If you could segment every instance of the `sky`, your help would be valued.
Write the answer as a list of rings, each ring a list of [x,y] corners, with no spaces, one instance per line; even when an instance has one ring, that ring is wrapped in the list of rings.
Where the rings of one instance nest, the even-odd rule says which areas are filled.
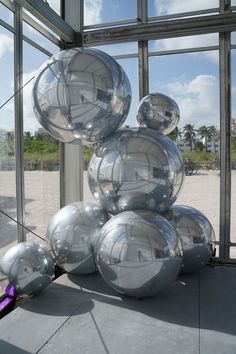
[[[153,57],[149,58],[149,93],[159,92],[167,95],[176,101],[180,109],[180,128],[188,123],[192,124],[197,128],[202,125],[214,125],[219,129],[219,66],[218,51],[206,51],[206,52]],[[89,25],[104,22],[136,18],[136,0],[85,0],[85,25]],[[13,94],[13,37],[11,33],[0,26],[0,75],[2,84],[0,88],[0,105]],[[149,16],[157,16],[202,9],[218,7],[218,0],[149,0],[148,4]],[[218,45],[218,34],[209,34],[211,35],[185,37],[149,42],[150,51],[190,48],[197,46],[203,46]],[[133,98],[130,112],[125,124],[136,127],[136,114],[138,103],[138,59],[126,59],[118,61],[127,73],[131,85]],[[24,47],[24,82],[34,76],[43,62],[47,60],[47,56],[41,53],[26,43]],[[32,82],[24,90],[24,130],[34,132],[40,126],[35,117],[32,108],[31,96]],[[14,130],[14,107],[12,99],[0,112],[0,128],[8,130]],[[97,48],[112,55],[124,53],[137,53],[137,42],[117,45],[109,45]],[[53,53],[58,51],[57,47],[51,44],[30,27],[25,25],[24,33]],[[233,112],[232,116],[236,118],[236,105],[234,104],[236,96],[236,52],[233,50],[232,63],[232,90]],[[12,14],[0,5],[0,18],[12,25]],[[51,7],[59,13],[59,0],[48,0]],[[236,42],[234,34],[232,42]],[[236,6],[236,0],[231,3]]]

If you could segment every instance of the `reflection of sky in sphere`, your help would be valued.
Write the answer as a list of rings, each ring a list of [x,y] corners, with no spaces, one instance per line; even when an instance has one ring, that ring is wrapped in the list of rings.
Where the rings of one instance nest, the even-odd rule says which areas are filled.
[[[88,170],[89,185],[94,196],[101,202],[104,207],[112,213],[116,213],[124,210],[147,209],[162,212],[169,208],[175,201],[182,185],[184,175],[183,172],[183,164],[181,155],[173,142],[163,135],[149,129],[140,128],[138,129],[125,129],[117,133],[105,141],[95,152],[91,160]]]
[[[144,97],[140,102],[138,108],[137,119],[140,126],[144,127],[148,127],[156,130],[165,134],[168,134],[175,129],[178,123],[180,118],[180,114],[179,109],[177,104],[174,100],[167,96],[159,93],[153,93]]]
[[[33,88],[34,108],[35,113],[39,121],[44,128],[56,138],[62,141],[71,142],[75,139],[84,139],[91,142],[98,141],[109,135],[121,126],[127,117],[131,100],[131,89],[127,76],[119,64],[107,54],[95,49],[74,48],[59,53],[50,58],[40,69]]]
[[[126,211],[115,216],[106,223],[103,227],[96,248],[96,257],[99,269],[105,280],[114,288],[122,293],[137,297],[144,296],[151,296],[160,291],[177,278],[182,262],[182,247],[178,240],[177,234],[172,226],[166,219],[159,215],[150,211]],[[169,238],[173,239],[169,244]]]

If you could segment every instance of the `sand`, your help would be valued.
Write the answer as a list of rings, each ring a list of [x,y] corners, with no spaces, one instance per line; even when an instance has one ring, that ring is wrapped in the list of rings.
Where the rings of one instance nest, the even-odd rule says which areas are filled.
[[[43,238],[45,238],[46,230],[51,217],[59,210],[59,171],[54,171],[50,172],[44,171],[25,171],[25,208],[26,212],[25,217],[26,224],[28,228]],[[191,176],[186,176],[183,187],[176,204],[182,204],[191,206],[197,208],[205,214],[213,225],[216,235],[216,239],[219,240],[219,198],[220,176],[218,171],[208,170],[201,170],[197,175]],[[16,214],[15,185],[15,175],[13,171],[0,171],[0,209],[15,218]],[[17,231],[16,224],[4,215],[0,213],[0,256],[10,247],[17,242]],[[232,171],[232,194],[231,213],[234,217],[236,210],[236,175],[236,171]],[[84,172],[84,199],[93,199],[87,183],[86,172]],[[231,241],[236,243],[236,220],[232,216],[231,235]],[[42,243],[40,239],[28,232],[26,232],[27,239],[36,240]]]

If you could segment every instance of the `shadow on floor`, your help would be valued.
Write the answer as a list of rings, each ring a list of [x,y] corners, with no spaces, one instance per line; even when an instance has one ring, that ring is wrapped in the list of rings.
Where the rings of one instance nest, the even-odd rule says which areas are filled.
[[[213,330],[230,334],[236,336],[236,308],[235,304],[236,292],[236,282],[234,281],[236,274],[236,267],[235,271],[231,273],[230,277],[217,277],[213,270],[214,277],[186,276],[178,278],[180,279],[167,289],[154,297],[149,298],[145,298],[141,300],[120,295],[108,286],[100,275],[94,274],[87,276],[63,275],[66,279],[65,285],[54,283],[38,297],[33,298],[31,303],[27,302],[21,306],[28,311],[56,316],[66,315],[71,316],[81,313],[91,312],[98,302],[128,310],[129,317],[132,321],[132,312],[137,312],[162,321],[189,327]]]
[[[32,354],[29,352],[24,350],[9,343],[5,341],[1,340],[0,339],[0,343],[1,353],[10,354]]]

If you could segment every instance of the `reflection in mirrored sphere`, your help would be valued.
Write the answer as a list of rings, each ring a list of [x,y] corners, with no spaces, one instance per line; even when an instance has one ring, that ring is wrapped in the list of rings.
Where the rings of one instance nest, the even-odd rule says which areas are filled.
[[[72,142],[76,139],[84,139],[90,142],[98,141],[111,134],[122,125],[128,114],[131,101],[131,90],[129,81],[122,67],[111,57],[107,54],[95,49],[81,48],[74,48],[59,52],[58,54],[52,56],[40,69],[34,83],[33,92],[34,112],[40,123],[49,133],[57,139],[66,142]]]
[[[132,128],[120,130],[100,144],[93,155],[88,168],[88,180],[91,191],[94,196],[109,213],[114,214],[127,210],[153,210],[161,213],[166,211],[175,201],[181,189],[184,177],[183,162],[181,154],[174,143],[167,137],[153,130],[145,128]]]
[[[95,202],[87,201],[72,203],[64,207],[55,214],[48,227],[46,236],[58,265],[68,272],[78,274],[87,274],[92,273],[96,270],[93,250],[101,228],[108,219],[107,213],[98,205]]]
[[[96,259],[100,272],[109,285],[119,292],[137,298],[155,295],[176,280],[182,265],[182,247],[181,242],[174,229],[166,219],[154,212],[138,210],[140,211],[126,211],[115,216],[106,223],[103,227],[96,246]]]
[[[175,101],[169,97],[163,94],[159,93],[153,93],[144,97],[140,102],[138,108],[137,119],[140,126],[144,127],[148,127],[156,130],[165,134],[168,134],[175,129],[179,121],[180,117],[179,107]]]
[[[194,208],[187,206],[177,205],[174,206],[166,213],[164,215],[167,219],[171,223],[178,233],[182,241],[183,247],[183,266],[182,273],[191,273],[203,266],[207,264],[214,252],[215,234],[212,226],[209,221],[203,213]]]
[[[51,253],[43,246],[30,241],[26,241],[13,246],[5,253],[1,260],[0,265],[1,271],[5,273],[8,276],[10,284],[14,286],[17,294],[24,294],[31,295],[36,294],[42,290],[51,282],[54,275],[54,262]]]

